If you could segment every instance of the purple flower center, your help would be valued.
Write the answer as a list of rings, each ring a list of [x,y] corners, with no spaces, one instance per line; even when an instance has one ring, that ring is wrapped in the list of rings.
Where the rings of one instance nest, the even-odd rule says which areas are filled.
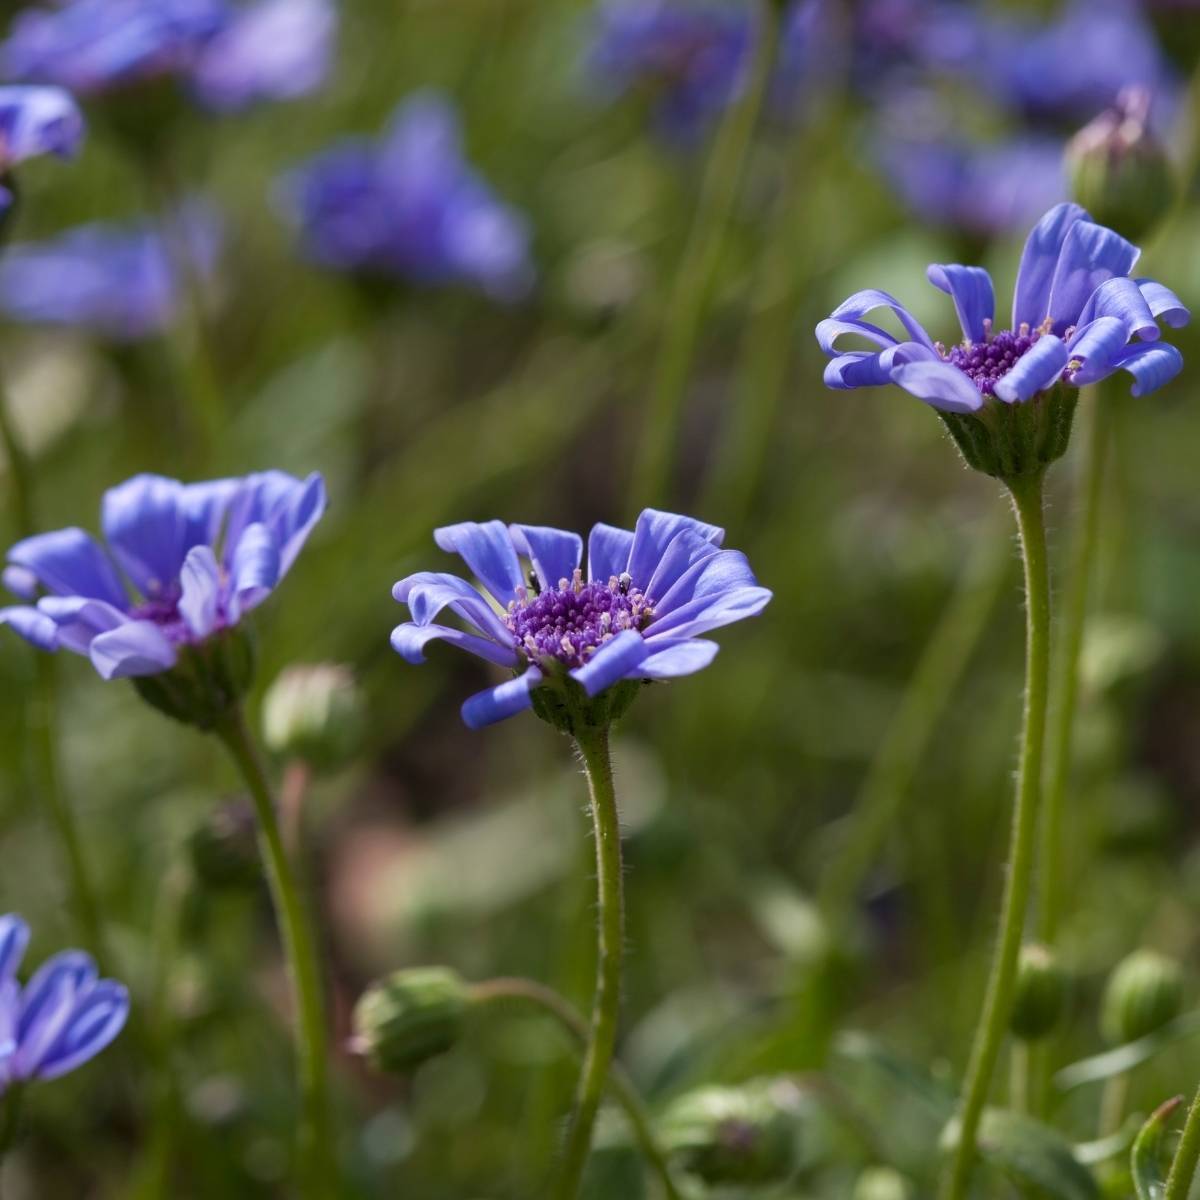
[[[952,347],[944,357],[968,375],[983,395],[994,396],[996,384],[1035,343],[1040,335],[1038,330],[1031,331],[1023,327],[1022,331],[1005,330],[990,336],[984,342],[968,342]]]
[[[606,582],[583,582],[581,570],[576,569],[572,579],[561,579],[557,587],[531,596],[522,588],[517,599],[510,604],[505,621],[518,648],[534,661],[550,656],[573,668],[583,666],[605,642],[625,630],[642,631],[654,617],[652,602],[637,588],[627,574],[612,577]]]

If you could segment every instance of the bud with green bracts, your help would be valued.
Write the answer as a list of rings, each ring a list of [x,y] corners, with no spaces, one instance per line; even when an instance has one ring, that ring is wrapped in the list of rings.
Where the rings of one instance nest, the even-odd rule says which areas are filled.
[[[1183,974],[1178,962],[1153,950],[1141,949],[1130,954],[1114,970],[1108,981],[1102,1002],[1101,1029],[1106,1040],[1115,1045],[1137,1040],[1155,1032],[1179,1015],[1183,1002]]]
[[[785,1080],[755,1080],[739,1087],[709,1086],[686,1093],[671,1104],[659,1122],[658,1133],[664,1152],[685,1172],[710,1185],[737,1184],[768,1184],[785,1180],[795,1171],[800,1123],[800,1094],[795,1085]]]
[[[1171,208],[1176,190],[1166,152],[1149,127],[1150,94],[1145,88],[1133,87],[1123,90],[1112,107],[1095,118],[1067,144],[1066,160],[1074,198],[1090,212],[1095,220],[1130,239],[1139,239],[1151,232]]]
[[[284,670],[268,689],[263,701],[263,736],[268,749],[281,758],[299,759],[315,771],[334,770],[344,765],[353,755],[361,738],[364,726],[363,699],[350,668],[338,664],[322,663],[297,665]]]
[[[442,967],[423,967],[397,971],[372,985],[360,999],[354,1010],[351,1048],[362,1055],[377,1069],[385,1073],[403,1074],[411,1071],[426,1061],[451,1049],[461,1039],[470,1002],[469,986],[454,970]]]
[[[878,1166],[865,1169],[859,1176],[852,1194],[852,1200],[912,1200],[914,1193],[908,1181],[897,1171],[890,1167]]]
[[[1053,951],[1041,944],[1029,943],[1022,947],[1010,1021],[1011,1032],[1019,1039],[1032,1042],[1046,1037],[1059,1022],[1065,1005],[1066,993],[1066,976]]]

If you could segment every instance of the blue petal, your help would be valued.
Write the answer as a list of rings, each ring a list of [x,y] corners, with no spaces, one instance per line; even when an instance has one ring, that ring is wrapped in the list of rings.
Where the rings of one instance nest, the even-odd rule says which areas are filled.
[[[1127,276],[1132,269],[1140,253],[1139,249],[1110,229],[1089,221],[1079,220],[1072,225],[1065,240],[1052,280],[1047,314],[1051,320],[1053,332],[1060,333],[1069,326],[1077,323],[1089,298],[1102,283],[1115,276]]]
[[[25,567],[13,566],[6,566],[0,574],[3,586],[15,595],[25,600],[32,600],[36,597],[38,590],[38,581],[36,575]]]
[[[32,157],[44,154],[69,157],[77,151],[84,135],[84,121],[76,103],[68,92],[58,87],[34,86],[0,86],[0,170],[6,173],[10,167]]]
[[[849,390],[861,387],[881,386],[891,382],[891,367],[884,364],[881,355],[868,351],[857,351],[839,355],[826,364],[823,377],[826,386],[839,390]]]
[[[1183,368],[1183,357],[1179,350],[1168,343],[1160,341],[1149,343],[1135,343],[1118,352],[1105,366],[1098,362],[1082,369],[1075,375],[1075,382],[1081,385],[1105,378],[1123,369],[1134,377],[1131,393],[1140,396],[1156,390],[1172,380]]]
[[[410,663],[418,664],[425,661],[424,648],[429,641],[442,640],[499,665],[516,668],[522,660],[513,648],[511,638],[506,645],[443,625],[404,623],[394,629],[391,636],[391,643],[394,649]]]
[[[97,973],[94,961],[83,951],[60,952],[41,965],[23,990],[17,1026],[17,1038],[19,1045],[12,1064],[13,1073],[19,1078],[28,1078],[37,1070],[44,1056],[65,1027],[78,997],[90,989],[96,981]]]
[[[0,985],[13,979],[29,942],[30,934],[29,927],[18,915],[9,913],[0,917]]]
[[[940,361],[906,363],[893,368],[891,372],[892,381],[913,395],[939,410],[963,413],[977,411],[984,404],[982,395],[965,373],[949,363]]]
[[[506,526],[497,519],[483,523],[465,522],[436,529],[434,533],[435,542],[442,550],[459,554],[475,574],[504,608],[513,600],[523,583],[519,560]]]
[[[185,529],[184,538],[184,552],[198,545],[216,546],[226,516],[233,501],[243,491],[244,481],[239,479],[223,479],[184,485],[182,502]]]
[[[614,577],[618,577],[628,569],[634,538],[633,532],[598,522],[591,530],[588,541],[588,580],[605,582]]]
[[[1126,345],[1129,335],[1129,328],[1125,321],[1117,316],[1102,316],[1080,327],[1067,343],[1069,361],[1074,369],[1071,378],[1071,382],[1077,382],[1074,372],[1079,369],[1075,364],[1099,363],[1106,364]]]
[[[105,492],[102,505],[102,529],[116,559],[142,594],[153,598],[176,582],[183,562],[186,521],[183,507],[184,487],[177,480],[143,473]]]
[[[193,634],[202,640],[216,629],[220,614],[221,586],[221,569],[210,546],[196,546],[188,552],[180,574],[181,593],[177,608]]]
[[[124,625],[131,619],[126,613],[102,601],[73,596],[43,596],[38,602],[38,612],[53,621],[57,629],[55,646],[86,655],[95,636]]]
[[[653,575],[668,546],[681,531],[690,530],[705,540],[719,546],[725,537],[724,530],[685,516],[645,508],[637,520],[627,569],[635,584],[643,590]]]
[[[1012,327],[1017,330],[1023,322],[1035,329],[1048,314],[1052,282],[1063,245],[1072,226],[1082,220],[1091,220],[1086,211],[1078,205],[1063,202],[1048,211],[1030,233],[1023,251],[1014,292]]]
[[[572,669],[569,673],[584,689],[588,695],[593,697],[624,678],[636,676],[637,669],[650,652],[643,636],[635,630],[625,630],[602,644],[584,666]]]
[[[1062,374],[1070,357],[1066,344],[1058,337],[1048,334],[1040,337],[1034,344],[995,385],[996,397],[1009,403],[1027,400],[1051,384]]]
[[[323,478],[316,472],[303,481],[283,471],[267,471],[248,476],[240,481],[228,508],[226,538],[226,559],[239,544],[246,530],[253,525],[264,525],[269,531],[279,551],[278,580],[287,573],[311,531],[325,510],[326,500]]]
[[[933,349],[932,339],[920,324],[899,301],[888,293],[878,289],[865,289],[854,294],[841,304],[830,316],[830,321],[860,321],[868,313],[882,307],[891,311],[909,334],[910,339]]]
[[[818,323],[816,330],[817,341],[821,349],[831,356],[839,353],[836,343],[838,338],[843,335],[864,337],[882,347],[894,346],[898,342],[897,338],[885,330],[873,324],[863,321],[855,321],[831,318],[826,318]]]
[[[697,565],[712,556],[731,553],[724,552],[693,530],[683,530],[671,541],[659,562],[651,578],[641,586],[644,594],[654,602],[656,611],[664,611],[659,604],[659,598],[663,598],[664,605],[680,577],[690,572],[694,574]]]
[[[242,615],[262,602],[278,583],[283,571],[281,550],[274,533],[264,525],[255,523],[245,529],[233,553],[230,569],[228,612],[230,622],[237,623]]]
[[[761,612],[772,599],[772,594],[768,589],[755,586],[745,586],[717,592],[697,592],[693,599],[675,609],[666,617],[651,624],[646,633],[647,642],[653,650],[663,639],[690,638],[722,626],[754,616]]]
[[[936,287],[952,296],[960,324],[968,341],[983,342],[988,331],[984,321],[990,322],[994,317],[995,305],[994,289],[990,275],[985,269],[954,264],[932,264],[927,269],[927,278]]]
[[[287,574],[316,524],[324,514],[327,506],[327,497],[323,477],[315,471],[294,491],[287,505],[280,511],[269,516],[267,522],[280,547],[279,579]]]
[[[429,624],[447,607],[482,632],[501,642],[511,639],[511,633],[485,598],[467,581],[446,573],[420,572],[409,576],[393,585],[393,598],[408,605],[414,622],[421,626]]]
[[[543,589],[555,589],[561,579],[570,579],[575,569],[581,565],[582,553],[582,540],[578,534],[548,527],[513,524],[508,527],[517,552],[529,558],[533,565]]]
[[[8,626],[22,638],[37,648],[46,651],[56,651],[59,646],[59,629],[54,621],[36,608],[25,606],[11,606],[0,609],[0,626]]]
[[[90,642],[89,655],[96,670],[106,680],[157,674],[174,666],[177,660],[177,650],[156,625],[148,621],[132,620],[119,627],[98,635]]]
[[[8,557],[11,562],[32,572],[47,590],[58,595],[76,595],[100,599],[120,608],[127,607],[128,599],[110,560],[95,540],[81,529],[68,528],[27,538],[11,548]]]
[[[704,669],[712,662],[719,649],[717,644],[709,640],[687,638],[679,639],[664,638],[649,643],[653,651],[640,665],[638,672],[639,677],[651,679],[664,679],[692,674]]]
[[[520,676],[470,697],[462,705],[461,714],[465,724],[472,729],[478,729],[517,714],[531,706],[530,691],[542,682],[543,676],[539,668],[531,666]]]
[[[1126,340],[1134,334],[1147,341],[1157,339],[1160,334],[1154,313],[1137,283],[1126,277],[1116,277],[1105,281],[1091,294],[1079,315],[1077,324],[1081,328],[1101,317],[1116,317],[1122,321],[1127,331]]]
[[[1190,322],[1190,312],[1175,293],[1164,285],[1152,279],[1140,278],[1135,281],[1142,293],[1154,316],[1161,319],[1168,325],[1174,328],[1181,328]]]
[[[109,1045],[125,1025],[129,1010],[129,995],[125,986],[110,980],[103,980],[95,984],[75,1006],[67,1024],[51,1047],[43,1055],[36,1073],[40,1079],[53,1079],[65,1075],[93,1057]]]
[[[658,629],[667,617],[699,596],[746,587],[757,587],[757,581],[745,555],[741,551],[724,550],[712,556],[695,559],[688,570],[678,575],[670,589],[654,596],[655,622],[651,629]]]

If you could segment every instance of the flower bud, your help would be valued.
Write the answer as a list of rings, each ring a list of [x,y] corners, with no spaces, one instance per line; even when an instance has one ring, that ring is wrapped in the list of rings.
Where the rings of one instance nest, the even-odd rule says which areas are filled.
[[[1110,976],[1102,1001],[1101,1028],[1106,1040],[1115,1045],[1135,1041],[1156,1031],[1179,1015],[1183,1002],[1183,978],[1181,966],[1174,960],[1153,950],[1142,949],[1134,952],[1119,963]]]
[[[1174,197],[1174,182],[1166,152],[1148,127],[1151,94],[1144,88],[1132,87],[1122,90],[1113,107],[1105,111],[1077,133],[1067,146],[1066,159],[1073,197],[1091,213],[1093,219],[1131,239],[1139,239],[1151,231],[1168,212]]]
[[[267,748],[280,757],[299,759],[315,770],[333,770],[344,764],[353,754],[362,735],[364,720],[362,697],[351,670],[341,665],[323,663],[290,667],[278,676],[266,693],[263,706],[263,736]]]
[[[211,812],[193,832],[187,842],[193,871],[199,883],[218,890],[240,890],[256,886],[261,876],[260,860],[257,845],[257,825],[251,804],[242,798],[226,802]]]
[[[788,1178],[795,1166],[801,1094],[791,1082],[780,1080],[760,1080],[738,1087],[707,1086],[684,1094],[673,1103],[661,1119],[659,1133],[664,1150],[685,1171],[709,1185],[738,1184],[767,1184]]]
[[[364,1055],[378,1071],[388,1073],[407,1073],[429,1059],[450,1050],[461,1037],[470,1000],[469,987],[455,971],[443,967],[425,967],[398,971],[371,986],[360,999],[353,1013],[353,1048]]]
[[[865,1169],[858,1177],[852,1196],[852,1200],[910,1200],[914,1193],[905,1177],[891,1167],[879,1166]]]
[[[1010,1029],[1017,1038],[1026,1041],[1035,1041],[1049,1034],[1062,1016],[1066,995],[1066,980],[1065,975],[1053,951],[1043,945],[1032,943],[1022,946],[1010,1020]]]

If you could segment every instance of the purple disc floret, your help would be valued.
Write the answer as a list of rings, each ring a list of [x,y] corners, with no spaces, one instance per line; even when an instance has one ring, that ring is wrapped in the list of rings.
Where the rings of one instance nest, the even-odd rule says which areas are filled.
[[[445,640],[515,673],[513,678],[468,698],[462,709],[464,721],[475,729],[532,707],[531,692],[564,672],[592,698],[624,680],[660,680],[694,673],[711,663],[718,646],[697,635],[761,612],[772,595],[758,584],[743,553],[721,549],[725,531],[688,517],[647,509],[640,516],[633,532],[599,524],[588,535],[586,568],[583,541],[577,534],[548,527],[467,522],[438,529],[434,538],[442,549],[461,555],[484,589],[450,573],[419,572],[395,584],[394,597],[408,606],[412,619],[393,630],[392,645],[408,662],[422,663],[426,644]],[[442,624],[443,613],[457,618],[457,624]]]
[[[37,1079],[50,1080],[69,1073],[94,1057],[113,1041],[125,1024],[129,1009],[129,993],[121,983],[100,978],[94,961],[84,952],[72,950],[58,953],[41,965],[23,987],[16,976],[30,937],[28,926],[15,914],[0,915],[0,1096],[11,1086]]]
[[[325,488],[318,473],[301,480],[281,471],[270,472],[188,485],[158,475],[139,475],[105,493],[101,522],[108,548],[79,527],[29,537],[10,549],[3,582],[29,603],[0,609],[0,620],[38,648],[54,651],[63,648],[88,657],[104,679],[155,675],[173,669],[185,647],[199,645],[232,628],[267,597],[287,573],[326,506]]]

